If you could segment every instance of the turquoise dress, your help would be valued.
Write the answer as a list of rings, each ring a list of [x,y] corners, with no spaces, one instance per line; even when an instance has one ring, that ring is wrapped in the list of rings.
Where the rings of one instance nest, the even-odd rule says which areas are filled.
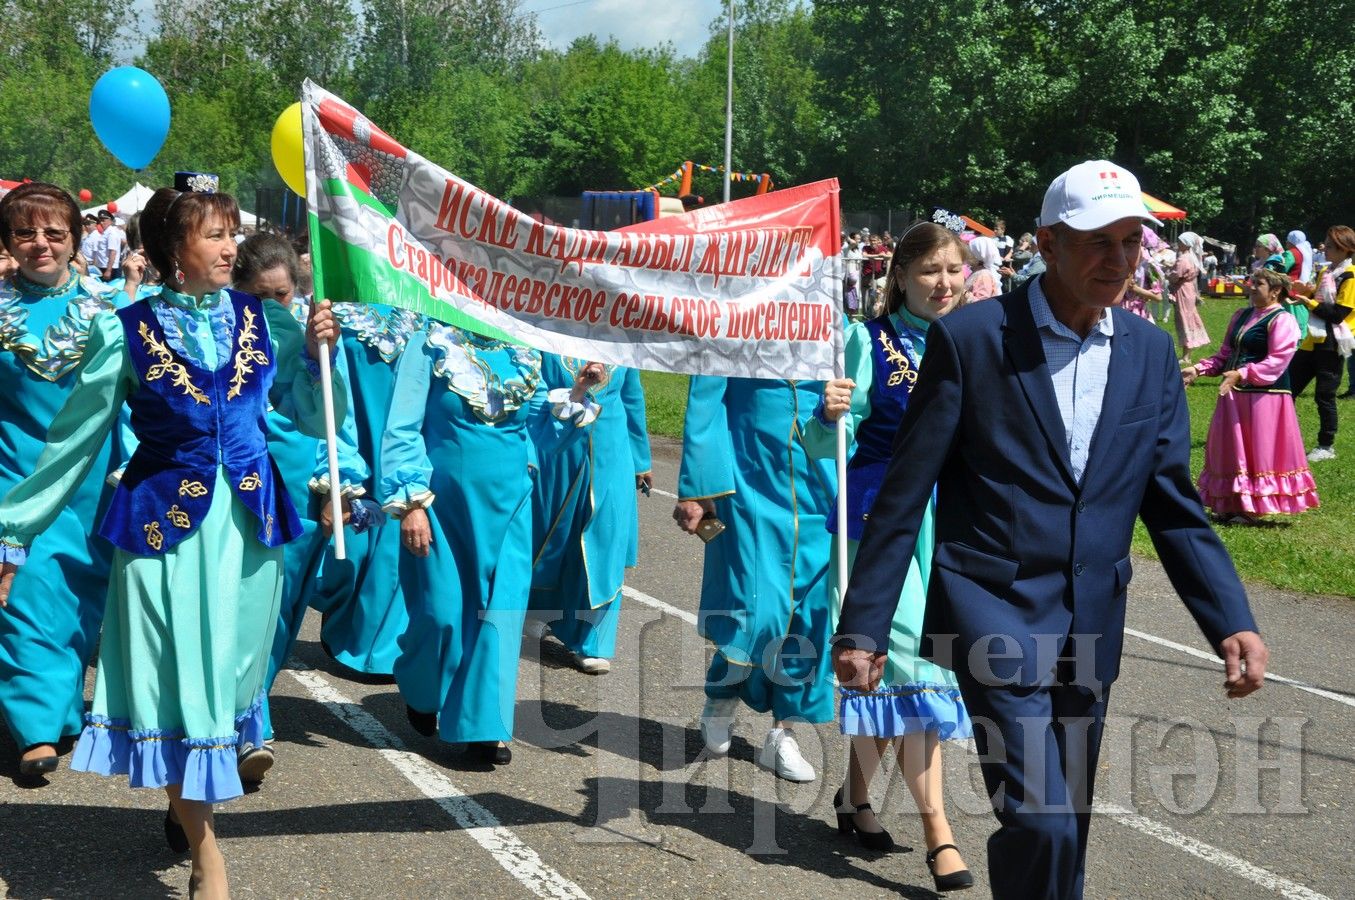
[[[550,625],[552,632],[568,649],[584,657],[611,658],[614,654],[625,569],[637,565],[639,533],[636,476],[651,471],[644,396],[637,370],[612,365],[606,382],[588,393],[604,412],[566,452],[542,452],[535,496],[535,551],[531,609]],[[569,390],[585,361],[548,354],[543,356],[543,379],[552,388]]]
[[[327,560],[330,600],[323,611],[321,638],[334,659],[361,673],[391,675],[399,652],[398,641],[409,623],[399,573],[401,551],[398,521],[389,520],[362,534],[346,534],[347,561]],[[353,496],[379,496],[382,481],[381,442],[394,389],[396,366],[410,339],[424,328],[423,318],[409,311],[377,304],[337,303],[333,308],[342,328],[342,358],[351,397],[338,452],[344,488]],[[316,461],[312,486],[328,492],[327,456]]]
[[[72,769],[128,776],[133,788],[181,784],[184,799],[218,803],[243,793],[235,766],[240,741],[262,741],[261,692],[281,598],[283,549],[266,547],[258,538],[259,522],[240,500],[219,464],[209,509],[193,531],[162,553],[143,555],[114,549],[93,705],[72,761]],[[140,385],[119,318],[107,313],[94,319],[79,382],[51,426],[48,444],[32,473],[0,503],[0,540],[27,546],[51,527],[78,488],[128,398]],[[225,290],[199,299],[165,289],[149,301],[166,330],[173,355],[226,379],[231,348],[243,323],[228,324],[218,309],[230,302]],[[268,303],[264,313],[275,368],[268,400],[315,436],[324,432],[320,385],[304,360],[304,333],[285,308]],[[341,380],[335,379],[335,405],[340,412],[347,398]],[[263,429],[267,409],[259,408],[257,421]]]
[[[105,481],[124,454],[115,437],[93,449],[89,476],[80,483],[54,519],[47,538],[29,552],[0,548],[0,556],[27,557],[14,580],[10,607],[0,611],[0,710],[20,749],[78,734],[82,724],[85,668],[91,658],[102,621],[112,548],[93,534]],[[72,272],[70,279],[58,289],[48,289],[17,276],[0,284],[0,489],[2,497],[33,470],[46,443],[47,430],[76,383],[92,318],[99,312],[112,309],[126,297],[98,281]]]
[[[726,530],[706,545],[698,631],[716,646],[707,676],[706,693],[711,699],[739,698],[755,711],[772,713],[777,720],[793,719],[813,723],[832,721],[834,713],[828,642],[832,632],[831,602],[827,572],[830,544],[825,522],[832,511],[837,479],[831,462],[809,458],[803,443],[803,430],[819,399],[822,383],[693,376],[689,387],[678,494],[683,500],[712,499]]]
[[[292,419],[270,406],[266,423],[268,449],[283,475],[286,490],[296,509],[303,528],[303,534],[283,547],[284,570],[282,598],[265,680],[262,712],[265,738],[272,739],[274,734],[268,697],[278,674],[284,666],[298,637],[308,607],[323,612],[334,604],[348,587],[341,571],[335,570],[344,564],[333,558],[333,539],[319,530],[317,517],[320,511],[320,500],[311,489],[317,484],[310,476],[319,456],[325,467],[324,491],[328,484],[327,451],[325,441],[303,432]],[[365,465],[358,471],[343,467],[362,460],[350,449],[340,451],[342,485],[361,484],[367,473]],[[287,308],[300,327],[305,328],[310,312],[310,301],[297,299]],[[350,384],[343,354],[338,355],[334,369],[345,384]],[[353,441],[351,433],[340,427],[338,446],[351,449]],[[345,426],[351,422],[351,400],[350,415],[340,420]],[[357,537],[349,530],[347,537]]]
[[[892,625],[883,681],[875,692],[842,691],[840,722],[843,733],[888,738],[915,731],[935,730],[943,740],[968,738],[973,731],[953,674],[918,655],[918,647],[935,544],[933,500],[927,507]],[[871,336],[864,322],[849,325],[845,338],[845,377],[854,380],[850,411],[839,421],[847,431],[849,454],[854,453],[856,428],[870,418],[872,388],[878,381],[894,376],[897,383],[911,386],[924,351],[928,323],[903,309],[888,316],[894,330],[902,338],[892,354],[875,354]],[[822,420],[821,405],[805,428],[805,447],[814,458],[836,459],[836,428]],[[835,561],[830,567],[834,627],[841,607],[841,593]],[[849,567],[854,566],[859,542],[848,538]],[[833,536],[832,560],[836,560],[838,534]]]
[[[548,411],[547,388],[541,378],[540,353],[481,337],[436,323],[410,340],[399,362],[389,416],[381,444],[382,490],[386,511],[397,517],[416,507],[428,509],[432,537],[429,557],[421,558],[402,550],[399,570],[410,621],[393,670],[402,695],[412,710],[439,715],[439,735],[447,742],[508,741],[512,739],[518,663],[531,582],[533,485],[537,475],[537,445],[550,446],[542,430],[566,438],[583,428],[565,427]],[[556,404],[558,412],[569,416],[569,408]]]

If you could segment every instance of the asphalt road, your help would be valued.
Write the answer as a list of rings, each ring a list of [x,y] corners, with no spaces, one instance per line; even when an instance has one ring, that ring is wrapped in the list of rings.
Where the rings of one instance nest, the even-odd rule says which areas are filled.
[[[596,678],[573,671],[557,643],[523,649],[514,762],[496,771],[478,768],[453,747],[413,733],[394,687],[346,681],[320,652],[313,615],[274,693],[278,762],[259,791],[219,808],[218,823],[236,897],[713,897],[932,896],[911,799],[898,776],[874,797],[884,825],[913,852],[871,853],[835,834],[830,807],[843,770],[845,746],[834,725],[798,729],[801,745],[822,776],[807,786],[778,782],[752,763],[769,722],[743,709],[729,759],[706,759],[696,730],[706,649],[691,627],[699,593],[701,543],[678,532],[669,518],[673,500],[657,492],[642,504],[642,563],[630,576],[613,674]],[[1112,719],[1103,752],[1087,877],[1088,897],[1354,898],[1355,672],[1349,662],[1355,602],[1255,589],[1252,603],[1272,650],[1272,671],[1282,678],[1245,701],[1225,700],[1221,673],[1157,564],[1137,559],[1122,676],[1111,694]],[[189,868],[162,841],[163,792],[128,790],[124,780],[59,771],[42,787],[20,785],[10,761],[0,771],[0,897],[170,897],[184,894]],[[959,843],[985,892],[986,838],[993,826],[971,747],[948,743],[945,754],[947,802]],[[656,488],[671,493],[676,483],[676,449],[656,445]],[[7,737],[0,741],[0,760],[14,759]]]

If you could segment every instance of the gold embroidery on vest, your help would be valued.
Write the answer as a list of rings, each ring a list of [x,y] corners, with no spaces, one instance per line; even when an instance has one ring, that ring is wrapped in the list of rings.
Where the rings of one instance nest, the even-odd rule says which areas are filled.
[[[199,481],[189,481],[185,479],[181,481],[178,492],[179,496],[187,496],[195,498],[205,495],[207,491],[206,487]]]
[[[159,521],[154,521],[142,527],[146,535],[146,540],[148,544],[153,550],[158,551],[163,547],[163,536],[159,529]]]
[[[243,491],[253,491],[261,488],[261,480],[258,472],[253,472],[242,479],[239,484],[239,489]]]
[[[166,512],[166,516],[172,524],[179,528],[186,529],[191,527],[191,521],[188,515],[185,511],[181,510],[179,506],[175,504]]]
[[[160,362],[151,366],[144,377],[147,382],[154,381],[168,375],[172,378],[172,386],[183,388],[185,394],[199,403],[210,405],[210,399],[192,383],[190,376],[183,364],[176,361],[169,347],[155,339],[145,322],[140,322],[138,330],[148,353],[159,358]]]
[[[235,354],[234,367],[234,375],[226,400],[232,400],[239,396],[245,383],[246,376],[255,371],[253,364],[267,365],[269,360],[266,354],[254,348],[254,343],[258,336],[255,313],[249,307],[245,307],[243,313],[244,325],[239,337],[239,351]]]
[[[907,356],[896,348],[886,333],[881,332],[878,337],[885,354],[887,362],[896,366],[896,371],[891,372],[887,381],[887,387],[895,387],[905,380],[910,384],[914,384],[917,380],[918,375]]]

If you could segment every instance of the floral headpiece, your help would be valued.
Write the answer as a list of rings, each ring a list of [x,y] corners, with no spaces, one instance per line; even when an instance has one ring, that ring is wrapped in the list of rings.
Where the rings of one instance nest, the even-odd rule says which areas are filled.
[[[966,227],[963,217],[940,207],[934,207],[931,216],[931,221],[957,234],[962,233]]]

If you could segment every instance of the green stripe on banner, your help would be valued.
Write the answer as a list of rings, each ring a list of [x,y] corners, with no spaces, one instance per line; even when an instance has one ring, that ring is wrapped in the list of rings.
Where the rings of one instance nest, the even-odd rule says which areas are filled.
[[[335,302],[381,303],[413,311],[450,325],[488,337],[516,344],[522,343],[498,328],[482,322],[445,301],[432,297],[424,283],[412,275],[392,267],[386,259],[345,241],[311,213],[308,217],[312,238],[315,296]]]
[[[361,205],[374,209],[386,217],[393,219],[395,214],[380,201],[370,194],[350,182],[339,179],[327,179],[322,182],[327,194],[334,196],[343,196],[350,197]]]

